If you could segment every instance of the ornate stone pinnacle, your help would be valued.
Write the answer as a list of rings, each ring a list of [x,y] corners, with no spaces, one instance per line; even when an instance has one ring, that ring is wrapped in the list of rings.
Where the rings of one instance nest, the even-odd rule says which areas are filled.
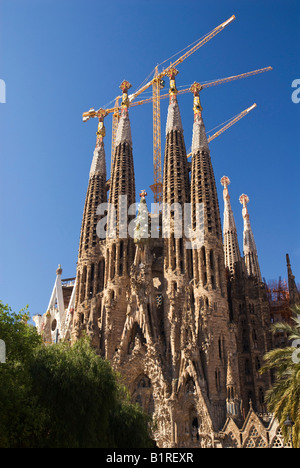
[[[98,125],[98,129],[96,133],[98,138],[98,139],[102,141],[106,134],[105,126],[104,125],[103,121],[99,121]]]
[[[200,98],[199,94],[202,88],[202,87],[199,82],[194,82],[190,89],[190,90],[194,95],[193,105],[193,109],[195,116],[197,115],[201,115],[201,113],[203,109],[200,102]]]
[[[246,194],[242,194],[239,198],[240,203],[242,204],[245,209],[246,207],[246,206],[249,202],[249,198]]]
[[[175,76],[177,76],[179,72],[178,71],[175,67],[171,67],[167,72],[167,76],[171,79],[175,79]]]
[[[102,141],[105,136],[106,132],[104,124],[104,119],[107,114],[107,111],[101,108],[97,113],[98,120],[99,120],[98,124],[98,128],[96,133],[97,135],[97,144],[98,144]]]
[[[243,205],[242,214],[243,217],[247,225],[248,223],[249,225],[249,215],[247,207],[247,205],[249,202],[249,198],[246,194],[242,194],[239,198],[240,203]]]
[[[202,88],[201,84],[197,82],[194,82],[191,86],[190,90],[194,95],[194,96],[198,95],[199,97],[199,94]]]
[[[176,87],[175,76],[179,73],[177,69],[175,67],[171,67],[167,72],[167,74],[170,80],[170,87],[169,92],[170,96],[176,96],[178,92],[177,88]]]
[[[230,184],[230,180],[227,176],[223,176],[221,179],[221,184],[224,188],[223,193],[224,200],[226,199],[230,199],[230,198],[228,190],[228,185]]]
[[[230,179],[227,176],[223,176],[221,179],[221,185],[225,187],[223,188],[227,187],[230,183]]]
[[[124,92],[126,92],[132,87],[131,82],[130,84],[127,80],[123,80],[123,81],[120,85],[120,89]]]
[[[147,192],[144,190],[142,190],[139,195],[141,196],[139,197],[145,198],[147,196]]]
[[[107,111],[104,109],[100,108],[97,113],[97,116],[99,121],[103,121],[107,114]]]
[[[123,80],[123,81],[120,86],[120,88],[122,91],[123,92],[122,97],[122,107],[124,107],[128,108],[129,106],[128,91],[132,86],[127,80]]]

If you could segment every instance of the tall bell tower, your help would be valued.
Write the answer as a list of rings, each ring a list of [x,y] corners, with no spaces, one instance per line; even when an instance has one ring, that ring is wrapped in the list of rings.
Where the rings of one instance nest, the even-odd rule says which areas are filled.
[[[99,333],[98,320],[100,316],[102,293],[104,286],[105,259],[104,257],[103,242],[99,244],[99,239],[97,235],[97,225],[102,216],[97,214],[97,209],[100,204],[107,202],[106,165],[104,144],[105,130],[104,123],[105,111],[100,110],[98,114],[99,121],[97,135],[97,140],[90,171],[81,229],[77,268],[77,279],[75,305],[75,312],[73,322],[72,340],[75,340],[79,338],[84,330],[91,339],[97,349],[99,338]]]

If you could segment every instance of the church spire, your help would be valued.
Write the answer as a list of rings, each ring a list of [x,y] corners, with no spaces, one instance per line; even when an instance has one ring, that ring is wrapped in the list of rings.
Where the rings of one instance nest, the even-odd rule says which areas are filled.
[[[101,109],[98,113],[98,119],[99,119],[96,145],[90,170],[88,187],[86,197],[82,222],[77,266],[76,285],[75,308],[73,323],[73,339],[78,339],[84,329],[93,337],[97,336],[98,322],[98,317],[97,313],[90,313],[93,304],[99,300],[99,294],[102,292],[104,284],[104,259],[100,249],[100,240],[97,235],[97,225],[102,216],[97,214],[97,209],[100,204],[107,202],[106,169],[104,142],[105,133],[104,120],[107,112]]]
[[[168,72],[170,80],[168,116],[167,117],[165,151],[163,177],[163,198],[164,208],[163,217],[165,219],[174,204],[179,204],[182,209],[182,215],[181,226],[177,226],[171,225],[170,234],[166,242],[166,250],[168,253],[165,264],[165,268],[175,271],[179,274],[188,274],[190,269],[187,251],[185,247],[183,219],[184,219],[184,204],[189,202],[190,197],[189,188],[189,181],[187,157],[180,112],[177,99],[177,92],[175,78],[178,72],[175,68],[171,68]],[[174,237],[175,228],[181,229],[182,237],[178,238]]]
[[[127,142],[131,147],[132,145],[131,129],[130,124],[129,115],[128,111],[129,103],[128,91],[132,86],[127,80],[123,80],[120,86],[122,93],[121,114],[116,133],[115,148],[122,142]]]
[[[300,305],[300,295],[296,285],[295,278],[295,276],[293,275],[291,266],[290,261],[289,254],[286,254],[287,267],[288,275],[288,284],[290,301],[290,305],[291,307],[295,305]]]
[[[106,162],[104,144],[104,139],[106,132],[104,124],[104,118],[106,115],[106,111],[101,108],[98,112],[98,118],[99,120],[97,134],[97,140],[90,171],[90,178],[98,174],[102,176],[106,179]]]
[[[169,103],[167,119],[166,130],[166,136],[171,131],[175,131],[175,130],[179,131],[183,133],[183,129],[182,124],[180,112],[178,104],[177,97],[178,91],[176,87],[175,77],[177,76],[178,72],[176,68],[173,67],[169,69],[168,74],[170,80],[169,97]]]
[[[192,145],[191,190],[191,223],[193,232],[197,231],[197,211],[200,207],[204,217],[202,242],[195,242],[192,249],[193,263],[193,292],[195,299],[195,317],[199,317],[198,339],[203,341],[205,339],[200,330],[212,330],[214,335],[214,341],[219,346],[210,346],[203,358],[203,366],[210,395],[212,407],[217,407],[221,397],[225,403],[228,392],[230,393],[230,404],[232,403],[233,387],[231,380],[228,380],[226,389],[226,378],[227,370],[224,343],[231,343],[232,336],[228,326],[229,312],[227,297],[227,287],[224,262],[224,251],[219,208],[216,185],[206,133],[202,115],[202,107],[200,103],[199,93],[202,86],[198,83],[194,83],[190,89],[194,96],[193,103],[194,119]],[[237,376],[237,359],[234,355],[230,364],[230,375]]]
[[[243,244],[243,249],[246,268],[249,276],[254,276],[261,282],[261,274],[258,259],[257,251],[253,233],[251,228],[247,206],[249,202],[249,198],[246,194],[242,194],[239,199],[240,203],[243,205],[242,214],[244,221]]]
[[[201,85],[195,82],[191,87],[191,91],[194,96],[193,102],[194,118],[192,144],[192,160],[191,183],[192,224],[193,231],[196,226],[196,211],[197,205],[203,203],[204,211],[204,220],[205,230],[204,234],[207,238],[212,236],[217,237],[219,242],[222,243],[222,236],[219,207],[216,186],[205,128],[202,116],[202,107],[200,103],[199,93],[201,89]]]
[[[241,415],[240,412],[240,407],[241,403],[238,397],[237,393],[236,378],[234,378],[234,371],[232,363],[232,353],[228,353],[227,369],[226,382],[227,393],[226,404],[227,416],[232,418],[239,419]]]
[[[228,190],[228,186],[230,183],[229,177],[223,176],[221,180],[221,184],[224,188],[223,192],[224,206],[223,239],[224,237],[224,247],[225,267],[229,269],[231,275],[235,275],[235,267],[237,263],[241,261],[241,257],[240,252],[238,241],[237,231],[233,214],[230,201],[230,196]]]
[[[106,161],[104,143],[105,132],[104,119],[106,112],[101,108],[98,113],[98,117],[99,121],[98,125],[96,146],[94,152],[90,170],[88,188],[85,203],[80,240],[79,255],[79,260],[85,256],[90,256],[93,249],[93,253],[98,252],[98,246],[96,232],[97,223],[100,219],[96,212],[99,204],[107,202],[106,175]]]
[[[128,225],[127,218],[128,209],[135,201],[135,182],[133,156],[132,147],[131,128],[128,110],[129,104],[128,91],[131,87],[131,84],[125,80],[119,85],[123,92],[122,96],[121,113],[116,133],[115,150],[113,161],[113,166],[111,170],[109,203],[113,205],[115,209],[116,220],[122,219],[122,223],[125,231]],[[119,237],[120,226],[117,226],[117,237]],[[109,224],[111,221],[111,213],[109,213]]]
[[[192,147],[192,153],[197,152],[198,149],[204,149],[209,152],[208,142],[207,138],[204,124],[202,116],[202,111],[203,109],[200,102],[200,95],[201,87],[200,83],[194,82],[190,89],[194,96],[193,104],[194,118],[193,130]]]

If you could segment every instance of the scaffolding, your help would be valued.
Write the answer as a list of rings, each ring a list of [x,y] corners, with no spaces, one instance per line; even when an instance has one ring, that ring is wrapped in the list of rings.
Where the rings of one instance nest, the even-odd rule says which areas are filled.
[[[270,308],[271,320],[272,323],[282,321],[287,322],[291,322],[292,312],[290,306],[290,297],[288,285],[287,281],[284,279],[283,281],[280,276],[278,280],[273,280],[269,281],[267,285]]]

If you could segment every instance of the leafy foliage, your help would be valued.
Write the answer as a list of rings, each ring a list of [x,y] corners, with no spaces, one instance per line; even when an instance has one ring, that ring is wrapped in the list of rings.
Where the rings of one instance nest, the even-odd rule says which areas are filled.
[[[15,314],[0,302],[0,338],[4,340],[7,346],[7,359],[5,364],[0,364],[0,447],[69,448],[104,448],[147,447],[152,446],[148,416],[137,406],[130,404],[127,392],[121,384],[116,373],[112,369],[108,361],[101,359],[92,348],[89,341],[85,338],[77,342],[72,346],[67,343],[61,343],[49,346],[44,346],[34,327],[27,324],[24,318],[24,311],[19,314]]]
[[[295,447],[298,447],[300,442],[300,354],[295,346],[273,350],[266,354],[265,358],[266,364],[262,367],[261,372],[272,371],[275,373],[276,379],[275,383],[266,395],[269,412],[274,413],[280,424],[286,441],[288,441],[290,436],[288,427],[284,424],[288,415],[294,423],[293,430],[293,442]],[[293,319],[296,325],[292,326],[286,323],[274,323],[271,330],[274,334],[278,332],[285,332],[290,340],[295,340],[296,344],[300,338],[300,321],[299,317],[300,311],[300,307],[295,307],[294,311],[297,316]],[[297,354],[299,357],[295,359]]]
[[[27,321],[29,317],[27,308],[19,313],[13,313],[9,307],[0,301],[0,338],[6,343],[6,364],[0,364],[0,447],[22,447],[34,435],[40,424],[41,417],[37,417],[36,404],[34,395],[30,395],[31,381],[29,371],[29,364],[33,357],[36,348],[41,345],[41,340],[34,327],[27,325]]]

